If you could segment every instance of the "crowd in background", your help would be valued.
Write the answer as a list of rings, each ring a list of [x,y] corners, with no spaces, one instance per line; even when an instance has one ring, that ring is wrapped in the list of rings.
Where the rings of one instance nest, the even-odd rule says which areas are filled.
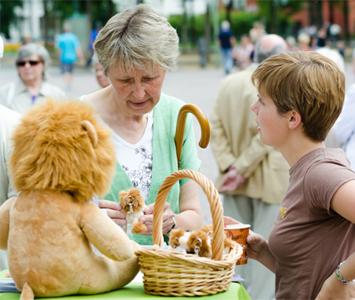
[[[339,25],[335,24],[330,26],[326,22],[324,26],[318,29],[314,26],[307,27],[299,30],[297,37],[289,36],[286,39],[289,51],[317,51],[330,58],[336,62],[340,68],[344,71],[345,44],[340,38],[340,33],[341,29]],[[235,34],[230,29],[230,25],[228,21],[223,21],[221,24],[221,30],[218,38],[218,42],[220,46],[221,55],[221,59],[224,70],[227,75],[231,72],[232,67],[235,66],[237,70],[242,70],[244,69],[253,62],[254,47],[257,40],[266,33],[264,26],[261,22],[257,21],[253,23],[253,28],[250,29],[249,34],[242,34],[238,41]]]

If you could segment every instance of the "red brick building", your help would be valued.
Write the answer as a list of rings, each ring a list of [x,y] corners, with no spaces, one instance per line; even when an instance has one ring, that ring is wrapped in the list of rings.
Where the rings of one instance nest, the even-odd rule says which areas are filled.
[[[344,3],[344,1],[322,0],[322,15],[323,23],[328,22],[332,24],[338,24],[342,29],[342,33],[346,32],[345,31]],[[293,15],[292,17],[297,23],[297,21],[301,23],[301,27],[307,27],[316,24],[316,20],[312,20],[312,16],[309,15],[309,1],[304,1],[304,6],[303,10]],[[346,0],[348,9],[348,29],[350,34],[353,35],[355,34],[355,0]],[[246,9],[250,11],[254,11],[257,6],[258,0],[246,0]]]

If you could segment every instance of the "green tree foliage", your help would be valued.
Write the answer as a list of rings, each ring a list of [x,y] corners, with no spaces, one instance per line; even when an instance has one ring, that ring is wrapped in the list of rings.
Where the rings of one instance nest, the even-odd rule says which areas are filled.
[[[197,42],[198,38],[204,36],[205,32],[205,15],[203,14],[201,15],[196,15],[191,18],[188,19],[188,42],[194,46],[198,43]],[[183,16],[181,15],[171,15],[168,19],[169,23],[173,26],[172,27],[176,29],[181,43],[182,39],[183,21]]]
[[[252,13],[241,11],[231,11],[231,28],[237,38],[244,34],[248,34],[253,25],[253,21],[259,20],[259,15],[256,13]],[[196,15],[193,20],[188,20],[188,29],[189,35],[188,40],[191,45],[196,47],[197,40],[199,37],[203,37],[205,33],[205,26],[206,22],[205,18],[205,14],[200,15]],[[168,20],[172,26],[176,29],[178,34],[181,42],[182,26],[183,19],[182,15],[171,15]],[[221,20],[226,20],[226,15],[224,11],[221,11],[219,18]],[[211,36],[213,36],[212,33],[212,27],[211,30]]]
[[[92,0],[92,20],[93,24],[92,25],[94,29],[95,24],[98,20],[102,25],[106,25],[105,24],[112,15],[110,5],[113,5],[113,14],[116,10],[115,4],[112,4],[112,0]],[[59,0],[54,0],[54,9],[61,12],[61,16],[62,20],[68,19],[75,13],[86,14],[86,1],[74,0],[75,1]]]
[[[113,16],[113,14],[117,13],[115,5],[115,3],[113,9],[115,11],[111,12],[110,1],[104,1],[100,0],[98,1],[92,1],[92,19],[93,23],[92,25],[93,29],[95,27],[95,23],[98,21],[104,26],[109,19]]]
[[[20,0],[12,0],[10,1],[0,1],[0,32],[4,34],[5,34],[6,38],[9,38],[9,29],[10,23],[16,19],[16,16],[14,12],[14,8],[17,6],[22,7],[22,1]]]
[[[299,0],[272,0],[268,1],[258,1],[259,15],[260,19],[264,21],[266,25],[266,31],[269,33],[273,33],[278,34],[284,37],[291,34],[293,23],[292,18],[291,20],[292,15],[298,12],[303,8],[305,1]]]
[[[248,35],[250,30],[253,26],[253,23],[258,20],[259,20],[259,16],[257,13],[253,13],[242,11],[233,11],[231,14],[231,29],[233,32],[236,38],[239,40],[242,35],[246,34]],[[223,20],[223,13],[220,17],[220,20]]]

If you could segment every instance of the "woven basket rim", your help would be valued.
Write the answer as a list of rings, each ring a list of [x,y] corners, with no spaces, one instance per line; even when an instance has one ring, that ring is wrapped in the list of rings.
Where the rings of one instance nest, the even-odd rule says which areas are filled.
[[[214,260],[210,258],[206,257],[200,257],[194,254],[190,254],[184,253],[171,249],[144,249],[136,250],[135,254],[139,256],[155,256],[161,258],[167,258],[176,260],[180,260],[199,265],[203,265],[213,267],[228,267],[232,264],[234,266],[240,257],[241,257],[243,250],[240,244],[235,243],[235,246],[230,250],[229,254],[224,254],[222,260]]]

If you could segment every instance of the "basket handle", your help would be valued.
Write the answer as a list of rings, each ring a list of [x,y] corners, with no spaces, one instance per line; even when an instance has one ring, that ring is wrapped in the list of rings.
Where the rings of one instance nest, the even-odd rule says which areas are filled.
[[[180,164],[182,149],[183,141],[185,126],[187,115],[190,111],[198,120],[201,128],[201,137],[198,145],[202,148],[206,148],[208,145],[210,137],[210,128],[208,120],[206,116],[202,110],[196,106],[191,104],[187,104],[182,106],[179,112],[177,121],[175,137],[175,141],[178,163],[178,167],[180,170]]]
[[[206,178],[203,174],[195,171],[185,169],[183,170],[176,171],[166,178],[159,190],[155,203],[153,214],[153,244],[158,245],[161,247],[163,243],[163,237],[162,228],[164,204],[173,185],[178,181],[184,178],[190,178],[199,184],[205,193],[209,201],[213,224],[214,237],[212,241],[212,259],[218,260],[222,260],[223,255],[224,241],[223,209],[221,203],[218,192],[211,181]]]

